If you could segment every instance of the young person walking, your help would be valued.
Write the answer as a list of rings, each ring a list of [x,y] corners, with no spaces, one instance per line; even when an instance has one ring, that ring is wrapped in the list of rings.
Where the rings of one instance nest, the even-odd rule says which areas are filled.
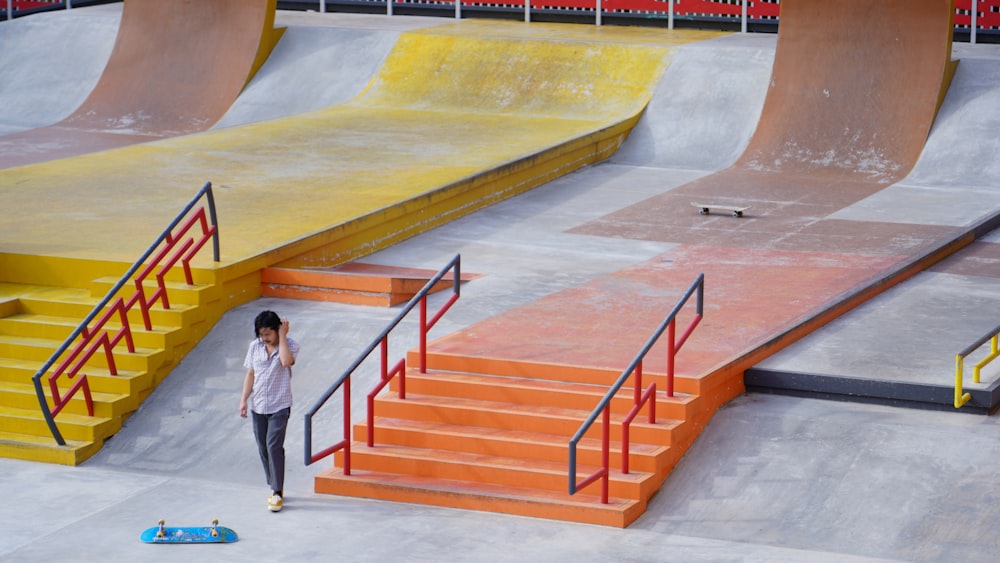
[[[290,322],[271,311],[263,311],[254,319],[254,339],[249,346],[244,363],[247,372],[244,380],[239,410],[240,416],[244,418],[251,414],[253,430],[267,482],[271,489],[268,504],[269,511],[278,512],[283,508],[285,461],[284,441],[292,403],[291,383],[292,369],[299,351],[299,344],[288,336]]]

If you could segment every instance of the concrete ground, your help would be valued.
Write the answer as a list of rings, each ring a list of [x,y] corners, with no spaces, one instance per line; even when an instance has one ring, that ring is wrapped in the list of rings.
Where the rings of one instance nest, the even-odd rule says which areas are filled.
[[[393,309],[265,298],[229,312],[98,455],[77,469],[0,459],[0,478],[6,498],[0,509],[0,561],[66,560],[234,561],[271,559],[289,561],[333,557],[347,561],[519,561],[529,559],[560,561],[947,561],[993,561],[1000,544],[994,530],[1000,519],[1000,486],[993,477],[1000,460],[1000,422],[994,417],[748,393],[719,410],[641,518],[625,530],[466,511],[313,494],[312,479],[328,462],[303,466],[300,418],[296,418],[288,437],[287,507],[277,515],[265,510],[267,492],[248,423],[237,415],[242,359],[256,312],[269,307],[292,320],[292,333],[304,347],[296,369],[297,411],[303,412],[397,312]],[[463,287],[463,297],[437,330],[443,334],[519,304],[659,253],[660,244],[581,245],[578,237],[564,234],[562,225],[585,219],[596,205],[606,203],[613,182],[599,180],[608,170],[600,166],[555,182],[370,257],[367,262],[436,268],[456,253],[463,254],[463,270],[485,275]],[[236,544],[205,546],[149,546],[138,541],[138,534],[161,518],[178,525],[201,524],[216,518],[240,534]],[[868,331],[861,315],[849,314],[832,338],[849,338],[914,349],[913,363],[950,352],[919,345],[905,334]],[[864,364],[847,349],[824,359],[826,367]],[[871,303],[904,317],[917,312],[887,296]],[[414,331],[404,328],[393,349],[395,355],[415,345]],[[776,362],[808,362],[811,348],[776,355]],[[899,291],[947,280],[929,273],[899,287]],[[365,365],[363,379],[374,380],[376,366]],[[823,350],[833,350],[820,334],[814,343]],[[870,371],[882,362],[866,354]],[[626,199],[641,199],[645,194],[636,188]]]
[[[296,370],[297,411],[300,415],[397,313],[392,309],[266,298],[230,311],[95,457],[76,469],[1,459],[0,561],[216,560],[477,561],[994,561],[999,550],[1000,486],[993,477],[1000,462],[1000,426],[995,417],[751,393],[726,404],[714,417],[639,520],[625,530],[527,518],[313,494],[312,479],[328,462],[304,467],[301,418],[295,417],[288,438],[287,508],[277,515],[266,511],[267,490],[247,422],[237,416],[243,357],[257,311],[268,307],[289,318],[303,349]],[[457,253],[463,256],[463,271],[484,275],[463,287],[462,298],[431,336],[440,336],[539,298],[647,260],[668,250],[673,244],[570,234],[571,228],[671,189],[728,164],[752,132],[773,52],[773,37],[735,36],[724,47],[743,57],[740,72],[710,90],[713,101],[750,97],[729,114],[728,147],[715,153],[691,150],[690,158],[668,161],[677,151],[643,152],[651,137],[660,146],[688,147],[719,130],[704,124],[671,137],[647,118],[616,157],[365,258],[365,262],[436,269]],[[955,346],[995,325],[996,278],[945,267],[916,276],[766,361],[770,368],[870,377],[893,373],[903,382],[938,377],[951,381]],[[964,105],[942,108],[951,125],[932,132],[927,155],[902,188],[926,193],[898,212],[897,220],[933,218],[950,209],[949,224],[966,224],[997,206],[994,177],[961,178],[946,184],[929,164],[942,161],[948,134],[961,127]],[[200,525],[216,518],[239,533],[241,541],[230,545],[152,546],[138,542],[139,533],[162,517],[171,525]],[[392,346],[395,356],[416,345],[412,318]],[[971,100],[995,98],[995,90],[985,86]],[[661,95],[649,107],[677,111]],[[360,379],[372,382],[376,366],[365,364]],[[986,67],[994,50],[974,49]],[[355,384],[356,404],[367,386]],[[692,94],[691,105],[709,101]],[[864,213],[863,204],[844,213]]]

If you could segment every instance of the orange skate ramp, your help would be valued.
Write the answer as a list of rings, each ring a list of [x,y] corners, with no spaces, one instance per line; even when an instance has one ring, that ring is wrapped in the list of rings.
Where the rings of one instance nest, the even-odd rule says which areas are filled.
[[[745,150],[734,165],[577,228],[576,232],[691,244],[787,249],[793,251],[897,253],[901,260],[920,252],[922,236],[904,236],[902,227],[842,219],[838,213],[903,179],[917,162],[957,64],[951,60],[952,0],[787,0],[782,3],[781,22],[770,83],[758,125]],[[748,220],[737,225],[710,221],[692,213],[691,202],[752,206]]]
[[[100,80],[80,107],[66,119],[51,126],[0,137],[0,168],[4,168],[103,150],[155,139],[204,131],[221,118],[276,44],[281,34],[273,27],[277,0],[171,0],[127,0],[124,4],[116,42]]]
[[[895,276],[956,236],[957,229],[923,225],[874,223],[833,218],[834,213],[904,177],[916,163],[951,75],[952,0],[784,0],[771,81],[759,124],[745,151],[734,165],[572,229],[571,233],[677,243],[684,260],[669,258],[671,274],[689,282],[702,272],[717,272],[705,279],[716,308],[749,294],[772,311],[788,310],[787,302],[810,304],[787,318],[742,305],[727,313],[734,327],[754,328],[755,337],[747,346],[727,351],[729,357],[713,357],[713,365],[726,365],[808,320],[818,318],[856,292]],[[568,355],[599,369],[623,368],[647,334],[638,334],[622,352],[610,348],[611,337],[592,331],[608,310],[587,313],[578,307],[557,307],[559,313],[538,302],[483,322],[481,326],[536,319],[572,327],[586,327],[585,334],[558,332],[583,342]],[[476,326],[434,344],[452,354],[485,350],[503,360],[561,364],[572,361],[523,330],[483,330]],[[854,272],[791,290],[790,281],[761,285],[761,274],[722,276],[718,264],[744,272],[748,262],[763,262],[766,254],[767,270],[786,280],[811,279],[800,270],[809,256],[821,257],[821,263],[840,264]],[[689,204],[693,201],[753,205],[744,218],[702,216]],[[601,287],[606,297],[577,299],[604,303],[614,295],[618,284],[611,280]],[[656,282],[646,291],[630,290],[625,294],[656,294]],[[594,350],[617,354],[603,362]],[[707,364],[698,376],[711,376],[713,369]]]
[[[953,0],[851,0],[825,1],[787,0],[781,3],[781,23],[771,81],[757,130],[735,167],[774,172],[834,173],[886,185],[899,180],[913,167],[922,149],[956,64],[951,61]]]
[[[675,445],[687,449],[720,406],[744,390],[743,372],[770,355],[945,255],[961,233],[957,228],[844,220],[833,214],[903,178],[916,163],[951,75],[951,0],[785,0],[771,81],[758,127],[741,157],[729,168],[571,229],[569,233],[678,243],[676,247],[650,261],[502,313],[431,343],[429,369],[466,369],[517,377],[571,373],[603,372],[609,381],[626,366],[691,281],[705,273],[705,317],[677,358],[678,392],[697,394],[698,406],[684,416],[686,437]],[[699,215],[691,201],[754,205],[743,218]],[[645,373],[662,375],[667,369],[665,339],[646,357]]]

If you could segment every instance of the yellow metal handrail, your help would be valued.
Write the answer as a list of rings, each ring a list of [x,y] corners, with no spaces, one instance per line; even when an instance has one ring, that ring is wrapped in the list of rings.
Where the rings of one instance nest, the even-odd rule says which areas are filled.
[[[973,381],[980,384],[980,376],[982,368],[1000,355],[1000,350],[998,350],[998,340],[1000,340],[1000,325],[986,334],[961,352],[956,357],[956,376],[954,403],[954,408],[960,408],[971,399],[971,394],[963,391],[964,367],[964,358],[982,346],[985,342],[990,341],[991,353],[975,364],[973,372]]]

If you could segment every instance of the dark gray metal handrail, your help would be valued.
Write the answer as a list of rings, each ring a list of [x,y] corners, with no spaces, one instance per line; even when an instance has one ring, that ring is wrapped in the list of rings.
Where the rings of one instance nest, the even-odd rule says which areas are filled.
[[[677,314],[697,290],[696,313],[695,321],[680,339],[680,345],[685,341],[703,314],[704,288],[704,275],[702,272],[696,279],[651,336],[629,365],[620,375],[588,417],[581,425],[569,442],[569,495],[575,494],[579,488],[583,488],[602,476],[606,482],[609,469],[607,465],[609,441],[608,430],[610,423],[610,402],[641,363],[662,334],[673,324]],[[604,415],[602,444],[605,467],[591,476],[579,485],[576,479],[577,445],[602,412]],[[668,368],[668,393],[672,394],[672,370]],[[607,502],[607,486],[605,485],[602,497],[603,502]],[[680,346],[674,347],[674,342],[669,342],[672,355]],[[667,359],[672,366],[672,356]]]
[[[433,277],[423,287],[403,308],[395,318],[370,344],[329,388],[304,416],[305,466],[309,465],[332,454],[341,449],[345,449],[345,474],[350,474],[350,426],[351,422],[350,407],[350,377],[380,344],[384,342],[395,327],[419,304],[425,303],[426,297],[434,287],[450,270],[454,270],[453,278],[453,295],[441,308],[429,323],[426,319],[425,304],[421,310],[420,346],[421,364],[420,371],[425,372],[426,334],[460,296],[461,272],[461,257],[459,253]],[[313,455],[312,440],[312,418],[338,390],[344,387],[343,440]],[[382,368],[385,373],[387,366],[383,362]],[[383,382],[386,376],[383,372]]]
[[[99,314],[153,253],[161,243],[168,239],[171,232],[198,203],[203,196],[207,199],[210,222],[214,230],[213,239],[214,261],[220,261],[220,249],[216,210],[211,182],[207,182],[137,261],[129,269],[65,340],[33,376],[33,381],[41,410],[52,435],[60,446],[65,445],[65,441],[58,429],[44,393],[41,379],[57,360],[84,331],[94,318]]]

